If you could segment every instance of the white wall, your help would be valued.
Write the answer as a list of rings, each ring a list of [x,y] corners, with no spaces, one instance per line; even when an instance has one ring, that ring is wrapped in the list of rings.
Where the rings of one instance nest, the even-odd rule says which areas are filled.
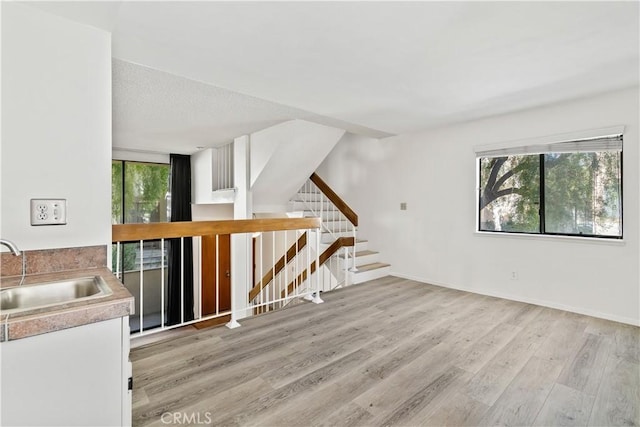
[[[550,306],[635,324],[640,320],[639,228],[640,162],[639,137],[639,91],[638,87],[599,96],[472,122],[449,126],[420,133],[389,138],[379,141],[360,137],[341,142],[318,169],[318,173],[352,205],[360,220],[359,235],[370,240],[370,246],[380,251],[384,260],[391,263],[395,274],[431,283]],[[473,146],[608,127],[625,124],[624,151],[624,242],[607,242],[570,238],[491,236],[475,233],[476,203],[476,170]],[[399,210],[400,202],[408,202],[408,211]],[[519,280],[511,280],[511,271],[517,271]]]
[[[285,210],[288,201],[297,191],[346,132],[342,129],[335,128],[300,120],[292,120],[251,134],[250,167],[250,179],[254,212],[281,212]]]
[[[110,199],[111,147],[111,59],[110,34],[101,30],[78,24],[25,5],[11,2],[2,2],[2,133],[1,184],[2,214],[0,236],[16,241],[21,249],[39,249],[108,244],[111,239]],[[68,225],[30,227],[29,210],[30,198],[66,198],[68,205]]]

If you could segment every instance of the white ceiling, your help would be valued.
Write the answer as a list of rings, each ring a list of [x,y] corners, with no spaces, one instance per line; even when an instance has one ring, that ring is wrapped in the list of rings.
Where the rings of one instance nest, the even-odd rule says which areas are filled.
[[[113,32],[113,57],[176,75],[172,76],[114,62],[114,134],[123,138],[114,145],[130,144],[125,137],[131,127],[145,128],[144,119],[151,119],[149,131],[165,132],[177,138],[182,131],[200,145],[210,145],[241,130],[304,115],[315,116],[372,136],[411,132],[438,125],[480,118],[637,85],[639,78],[639,2],[146,2],[36,3],[48,11]],[[170,107],[156,115],[150,111],[161,97],[176,98],[181,111],[163,127],[152,121],[172,114]],[[191,105],[201,107],[209,101],[210,114],[186,111]],[[226,103],[243,105],[235,117],[233,108],[224,109]],[[142,90],[147,91],[138,103],[129,92],[139,95]],[[205,116],[213,117],[209,127]],[[156,83],[162,86],[154,94]],[[207,90],[204,84],[215,86]]]
[[[238,136],[255,132],[288,120],[301,119],[374,137],[384,137],[388,134],[246,95],[120,60],[114,59],[112,67],[113,95],[113,149],[120,149],[153,152],[191,154],[199,149],[223,145],[231,141]]]

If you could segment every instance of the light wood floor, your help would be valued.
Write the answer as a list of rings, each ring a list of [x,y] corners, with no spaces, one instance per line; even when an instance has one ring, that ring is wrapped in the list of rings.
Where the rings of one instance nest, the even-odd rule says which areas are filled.
[[[300,426],[526,425],[627,426],[640,424],[640,328],[566,312],[433,286],[391,276],[322,295],[326,304],[301,303],[286,309],[242,321],[242,327],[232,330],[222,327],[190,332],[163,342],[141,346],[131,351],[134,364],[133,425],[163,425],[177,415],[182,423],[217,425]]]

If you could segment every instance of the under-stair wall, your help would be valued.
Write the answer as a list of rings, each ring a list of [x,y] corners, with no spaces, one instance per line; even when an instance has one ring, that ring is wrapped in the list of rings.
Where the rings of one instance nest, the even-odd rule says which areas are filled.
[[[254,212],[284,212],[290,198],[315,170],[344,135],[346,130],[321,125],[301,120],[293,120],[263,130],[250,135],[250,188],[252,195]]]

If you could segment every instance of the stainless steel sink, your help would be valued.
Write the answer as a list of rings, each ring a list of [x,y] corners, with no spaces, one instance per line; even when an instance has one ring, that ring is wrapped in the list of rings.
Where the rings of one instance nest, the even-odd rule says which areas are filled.
[[[13,287],[0,291],[0,312],[3,314],[9,314],[13,312],[58,305],[66,303],[103,297],[113,294],[111,290],[100,276],[91,276],[82,278],[60,281]]]

